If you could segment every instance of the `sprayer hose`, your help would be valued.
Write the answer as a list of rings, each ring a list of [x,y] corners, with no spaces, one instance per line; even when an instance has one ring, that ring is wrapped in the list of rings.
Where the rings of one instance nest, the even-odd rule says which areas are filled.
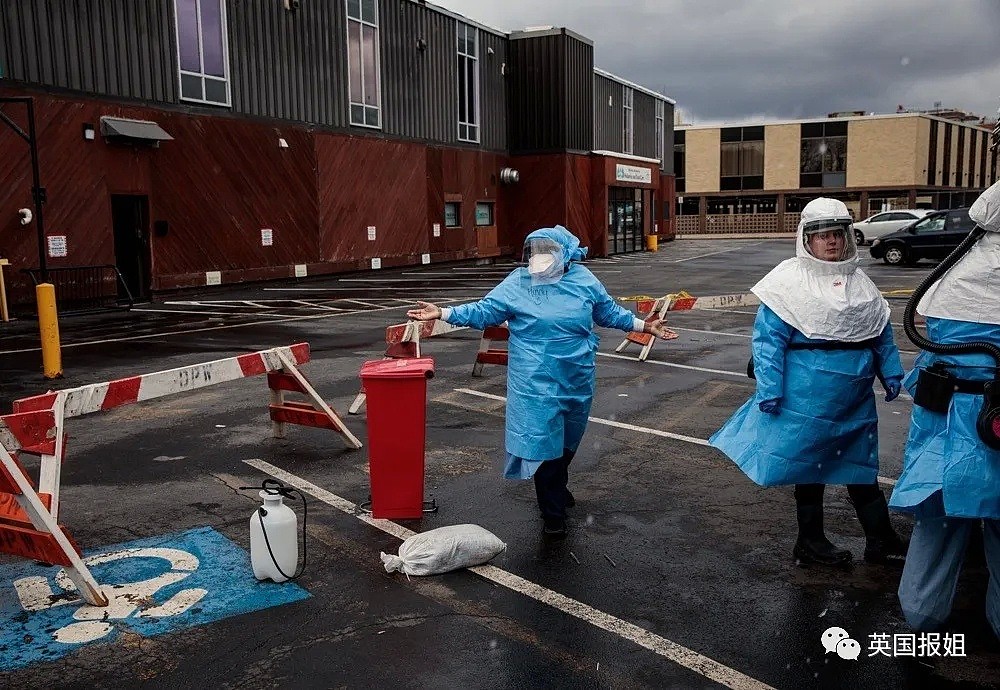
[[[939,344],[929,340],[918,332],[915,322],[916,308],[928,289],[958,262],[985,233],[984,229],[977,225],[955,250],[944,259],[918,286],[906,305],[903,322],[906,335],[919,349],[938,354],[962,354],[986,352],[992,356],[997,366],[1000,367],[1000,347],[993,343],[981,341],[957,344]]]

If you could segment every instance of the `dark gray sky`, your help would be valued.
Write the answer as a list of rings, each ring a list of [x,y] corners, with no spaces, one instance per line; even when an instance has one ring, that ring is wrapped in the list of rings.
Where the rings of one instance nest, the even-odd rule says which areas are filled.
[[[1000,0],[669,0],[431,0],[437,4],[482,23],[507,31],[540,25],[565,26],[595,41],[595,65],[674,98],[688,122],[703,123],[752,119],[825,116],[829,112],[847,110],[894,112],[899,104],[911,109],[931,108],[935,103],[993,117],[1000,105]]]

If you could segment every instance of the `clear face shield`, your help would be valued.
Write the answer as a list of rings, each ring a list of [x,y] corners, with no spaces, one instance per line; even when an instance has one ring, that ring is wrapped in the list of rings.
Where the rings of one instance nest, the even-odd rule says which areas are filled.
[[[527,268],[532,280],[532,285],[551,284],[556,282],[563,276],[565,264],[564,251],[559,243],[546,239],[531,239],[524,244],[523,261],[527,264]]]
[[[803,229],[803,241],[809,254],[815,258],[823,261],[838,262],[848,260],[857,256],[857,248],[852,228],[853,220],[848,217],[823,219],[807,223]]]

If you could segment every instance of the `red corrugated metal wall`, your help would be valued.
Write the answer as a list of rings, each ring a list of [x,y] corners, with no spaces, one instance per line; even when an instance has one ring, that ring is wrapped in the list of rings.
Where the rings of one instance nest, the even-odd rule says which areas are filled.
[[[430,147],[423,144],[329,133],[226,116],[214,117],[120,105],[93,100],[74,100],[4,89],[6,95],[34,95],[42,180],[49,197],[44,212],[47,235],[66,235],[69,256],[49,259],[49,266],[115,264],[110,196],[114,194],[148,195],[150,221],[166,221],[166,235],[151,233],[153,290],[205,285],[205,271],[221,271],[223,283],[294,276],[294,264],[306,264],[310,274],[367,269],[373,256],[381,258],[383,267],[420,263],[422,253],[437,261],[499,255],[497,232],[507,211],[497,202],[494,227],[475,227],[475,202],[499,200],[499,171],[508,163],[505,155],[465,149]],[[0,254],[15,264],[7,271],[13,298],[22,301],[31,299],[27,281],[17,271],[39,264],[35,227],[18,225],[17,208],[31,207],[31,172],[28,145],[5,127],[0,138]],[[155,121],[175,139],[154,148],[109,144],[100,134],[101,115]],[[444,228],[444,195],[462,198],[462,228]],[[96,141],[86,141],[81,133],[85,122],[98,130]],[[261,229],[273,231],[273,246],[262,246]],[[26,128],[25,118],[11,105],[4,110]],[[376,226],[376,240],[368,241],[368,226]],[[433,223],[441,223],[440,236],[434,238]]]

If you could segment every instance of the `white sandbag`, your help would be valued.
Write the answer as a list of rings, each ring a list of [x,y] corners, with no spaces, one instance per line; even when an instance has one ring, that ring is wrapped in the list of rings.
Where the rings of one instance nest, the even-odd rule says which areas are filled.
[[[381,559],[387,572],[400,571],[408,575],[420,576],[438,574],[482,564],[487,562],[506,549],[506,544],[488,530],[474,524],[462,524],[438,528],[412,536],[402,542],[397,556],[381,552]]]

